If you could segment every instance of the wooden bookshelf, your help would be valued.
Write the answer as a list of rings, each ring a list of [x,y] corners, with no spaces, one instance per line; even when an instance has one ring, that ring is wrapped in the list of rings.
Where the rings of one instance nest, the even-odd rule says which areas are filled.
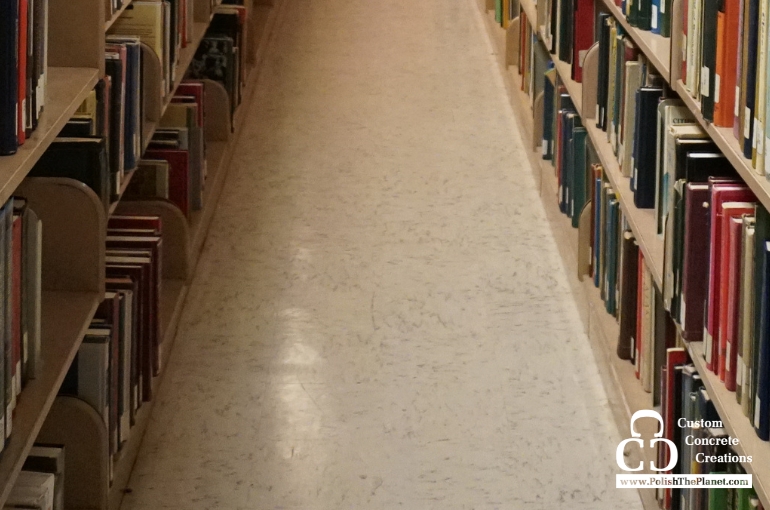
[[[592,144],[598,154],[604,170],[618,197],[621,208],[626,217],[644,255],[645,261],[649,268],[658,287],[662,288],[664,257],[664,246],[662,238],[657,235],[656,219],[654,209],[640,209],[635,206],[633,193],[630,188],[630,179],[623,176],[615,154],[605,132],[596,127],[596,121],[588,117],[582,110],[582,85],[571,79],[571,66],[554,58],[554,66],[561,80],[571,97],[587,131]]]
[[[538,31],[537,22],[538,24],[537,15],[537,8],[536,4],[534,0],[520,0],[520,7],[522,11],[526,14],[528,22],[530,25],[533,31],[537,33]]]
[[[729,160],[741,177],[755,194],[765,208],[770,209],[770,182],[764,176],[759,174],[752,166],[751,160],[744,157],[742,150],[739,145],[739,141],[733,136],[732,128],[723,128],[717,127],[703,118],[699,104],[687,91],[681,80],[677,80],[675,87],[676,91],[693,114],[697,121],[703,128]]]
[[[691,97],[678,77],[680,35],[676,33],[669,39],[630,26],[613,0],[601,0],[608,11],[617,19],[640,50],[680,97],[699,123],[730,161],[764,207],[770,209],[770,184],[763,174],[753,168],[750,160],[745,158],[731,128],[719,128],[704,119],[698,102]],[[592,283],[586,279],[583,291],[575,294],[587,327],[588,333],[619,428],[626,434],[629,416],[636,410],[652,408],[652,398],[642,390],[631,364],[617,358],[615,351],[619,330],[616,320],[604,311],[604,305]],[[606,134],[596,127],[592,112],[583,111],[582,85],[571,80],[571,67],[551,55],[558,75],[573,100],[608,178],[619,197],[620,205],[631,227],[658,286],[662,286],[664,250],[662,238],[658,236],[654,210],[637,209],[634,205],[629,179],[623,176]],[[770,509],[770,443],[758,438],[751,423],[735,400],[735,394],[727,390],[719,378],[705,367],[702,342],[687,344],[690,356],[710,395],[729,434],[739,439],[738,454],[753,456],[753,462],[744,464],[746,472],[753,475],[754,487],[764,506]],[[575,236],[567,219],[558,211],[553,167],[534,153],[529,157],[541,183],[541,196],[565,266],[570,274],[575,266]],[[503,74],[513,82],[508,88],[517,117],[532,115],[532,109],[528,107],[530,99],[517,88],[518,72],[506,70],[503,64]],[[487,23],[487,28],[498,52],[503,53],[509,50],[500,46],[500,27]],[[659,508],[652,491],[640,491],[643,504],[649,510]],[[679,1],[675,0],[672,7],[672,27],[681,26],[682,9]],[[522,7],[528,15],[537,6],[522,0]],[[536,27],[537,20],[529,23],[543,39],[542,27]],[[521,126],[532,126],[531,121],[519,121]],[[481,9],[486,10],[485,2],[480,2]]]
[[[107,31],[131,4],[133,0],[125,0],[124,4],[111,16],[105,21],[105,31]]]
[[[619,165],[605,132],[596,127],[594,120],[588,119],[586,128],[590,139],[599,156],[605,172],[617,195],[624,214],[627,219],[642,252],[645,258],[645,262],[652,274],[657,286],[662,289],[664,258],[664,242],[657,234],[655,213],[653,209],[638,209],[634,204],[634,195],[630,188],[630,179],[622,175]]]
[[[18,474],[40,430],[80,344],[101,297],[96,292],[57,292],[47,291],[43,293],[42,312],[43,317],[42,344],[43,365],[38,378],[29,382],[19,397],[15,413],[11,437],[0,458],[0,501],[6,501]]]
[[[186,282],[178,280],[168,280],[164,279],[162,283],[162,290],[160,308],[161,332],[162,344],[161,371],[160,376],[153,379],[153,399],[148,402],[144,402],[138,412],[128,440],[119,453],[115,460],[113,483],[109,493],[109,510],[119,510],[134,465],[156,401],[158,392],[163,379],[175,339],[177,328],[187,291]]]
[[[48,85],[46,103],[37,128],[15,154],[10,156],[0,156],[0,202],[5,203],[32,168],[96,84],[100,72],[94,68],[49,67],[47,71]]]
[[[74,439],[74,444],[97,460],[108,449],[106,428],[97,413],[77,399],[57,399],[57,393],[104,293],[104,233],[108,214],[150,214],[162,216],[164,248],[162,292],[159,307],[161,338],[161,372],[153,381],[153,393],[157,396],[170,357],[193,270],[231,163],[241,126],[253,95],[261,64],[285,2],[250,4],[249,42],[253,47],[245,48],[247,84],[233,123],[230,119],[228,94],[215,81],[206,87],[206,126],[208,178],[205,185],[203,210],[192,213],[188,220],[170,201],[135,201],[121,200],[135,169],[127,171],[120,190],[121,199],[111,205],[107,215],[93,191],[79,183],[66,179],[25,179],[27,174],[103,75],[104,34],[131,2],[112,16],[105,16],[104,3],[96,0],[51,0],[52,66],[48,68],[48,98],[37,130],[13,156],[0,157],[0,197],[4,201],[16,193],[25,197],[44,222],[44,232],[67,244],[57,246],[44,240],[43,266],[44,288],[42,315],[44,365],[39,377],[28,384],[18,399],[12,436],[0,458],[0,507],[5,502],[31,446],[42,430],[44,438],[72,437],[60,423],[47,423],[49,409],[57,417],[72,416],[87,430],[100,432]],[[90,470],[68,472],[68,478],[84,488],[82,502],[72,508],[118,510],[146,429],[154,401],[143,404],[128,441],[115,460],[113,484],[109,486],[107,467],[96,460]],[[143,70],[143,84],[146,115],[142,135],[142,150],[146,148],[177,87],[181,83],[213,16],[207,0],[191,2],[194,18],[192,41],[181,51],[171,92],[163,97],[160,85],[160,63],[151,51],[143,50],[143,57],[153,59]],[[86,11],[88,16],[78,15],[86,37],[71,31],[73,14]],[[49,256],[47,245],[57,255]]]
[[[626,32],[650,62],[667,82],[670,83],[671,71],[671,38],[666,38],[648,31],[642,30],[631,26],[618,6],[611,0],[600,0],[606,8],[620,23]],[[673,22],[671,26],[676,26]]]
[[[743,414],[741,406],[737,403],[734,392],[728,391],[717,375],[710,371],[706,366],[704,355],[703,342],[691,342],[686,345],[693,362],[719,414],[725,428],[731,437],[739,438],[740,442],[735,448],[737,455],[750,455],[754,458],[752,463],[742,463],[747,473],[753,475],[754,487],[765,508],[770,508],[770,465],[765,460],[770,458],[770,442],[759,439],[748,417]]]

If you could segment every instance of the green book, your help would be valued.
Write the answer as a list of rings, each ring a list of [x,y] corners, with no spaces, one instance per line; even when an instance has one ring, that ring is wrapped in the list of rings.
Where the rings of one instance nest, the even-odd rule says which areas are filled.
[[[587,170],[586,147],[587,130],[583,127],[576,127],[573,132],[573,148],[572,152],[573,158],[573,187],[571,196],[570,213],[573,228],[577,228],[578,226],[581,213],[587,201],[587,189],[586,174]]]
[[[496,22],[502,25],[503,23],[503,0],[495,0],[495,18]]]

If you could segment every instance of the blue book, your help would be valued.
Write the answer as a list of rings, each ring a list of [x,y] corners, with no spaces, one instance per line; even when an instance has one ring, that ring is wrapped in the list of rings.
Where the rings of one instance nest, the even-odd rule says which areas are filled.
[[[754,333],[758,335],[759,349],[758,371],[756,376],[757,390],[755,399],[754,426],[758,436],[765,441],[770,440],[770,419],[768,403],[770,405],[770,242],[764,241],[762,251],[755,276],[759,279],[762,289],[757,311],[760,315],[760,329]]]
[[[661,34],[662,19],[661,8],[661,0],[652,0],[651,7],[651,27],[650,31],[655,34]]]
[[[554,87],[547,75],[544,75],[543,100],[543,129],[542,150],[543,160],[553,160],[553,130],[554,98],[555,92]]]
[[[602,270],[601,266],[600,247],[601,228],[603,224],[601,211],[602,195],[602,179],[597,177],[594,181],[594,224],[593,257],[593,273],[595,287],[600,288],[600,275]]]
[[[606,265],[605,288],[605,307],[608,313],[615,315],[617,307],[616,298],[617,263],[618,245],[618,199],[613,196],[609,199],[607,207],[607,223],[605,229],[606,243]]]

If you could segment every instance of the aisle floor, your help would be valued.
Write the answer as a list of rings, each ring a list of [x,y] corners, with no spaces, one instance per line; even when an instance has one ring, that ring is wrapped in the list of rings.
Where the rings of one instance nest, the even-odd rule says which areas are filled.
[[[285,7],[184,310],[174,351],[122,510],[421,509],[607,510],[641,508],[635,491],[614,489],[614,455],[619,436],[555,246],[474,0],[286,0]]]

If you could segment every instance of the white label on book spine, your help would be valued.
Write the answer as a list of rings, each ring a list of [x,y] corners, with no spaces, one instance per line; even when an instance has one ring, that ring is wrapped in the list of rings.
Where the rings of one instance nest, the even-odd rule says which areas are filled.
[[[730,370],[730,361],[729,361],[731,357],[731,342],[726,342],[725,363],[725,369],[728,373]]]
[[[764,132],[764,127],[761,121],[757,120],[756,127],[755,125],[756,141],[757,153],[761,156],[764,152],[764,145],[765,137],[763,136]]]
[[[754,426],[758,428],[759,427],[760,415],[761,402],[758,392],[755,399],[754,420]]]
[[[751,111],[749,107],[745,107],[744,112],[744,139],[751,137]]]
[[[667,1],[663,0],[660,3],[660,13],[663,14],[666,12],[666,2]]]
[[[597,104],[595,108],[595,118],[598,120],[600,120],[600,108],[598,104]]]
[[[704,326],[703,338],[705,345],[705,358],[707,363],[711,363],[712,353],[711,337],[708,332],[706,326]]]
[[[683,326],[685,323],[686,303],[686,299],[684,293],[682,293],[680,301],[681,301],[680,310],[680,322]]]
[[[701,69],[701,76],[700,91],[701,95],[705,97],[709,97],[709,85],[710,83],[709,68],[704,65]]]
[[[686,34],[682,34],[682,58],[683,62],[687,63],[687,36]]]
[[[651,27],[653,29],[657,29],[658,27],[658,8],[657,6],[653,4],[652,6]]]
[[[714,83],[714,100],[715,104],[720,102],[720,90],[721,78],[719,74],[715,74]]]
[[[754,118],[754,129],[752,139],[752,147],[759,150],[759,142],[761,138],[760,132],[761,124],[757,118]]]
[[[735,90],[735,96],[734,113],[734,117],[739,117],[740,92],[740,87],[736,85]]]
[[[542,155],[545,157],[547,154],[548,146],[548,142],[544,139],[542,142],[541,146],[542,148]]]

